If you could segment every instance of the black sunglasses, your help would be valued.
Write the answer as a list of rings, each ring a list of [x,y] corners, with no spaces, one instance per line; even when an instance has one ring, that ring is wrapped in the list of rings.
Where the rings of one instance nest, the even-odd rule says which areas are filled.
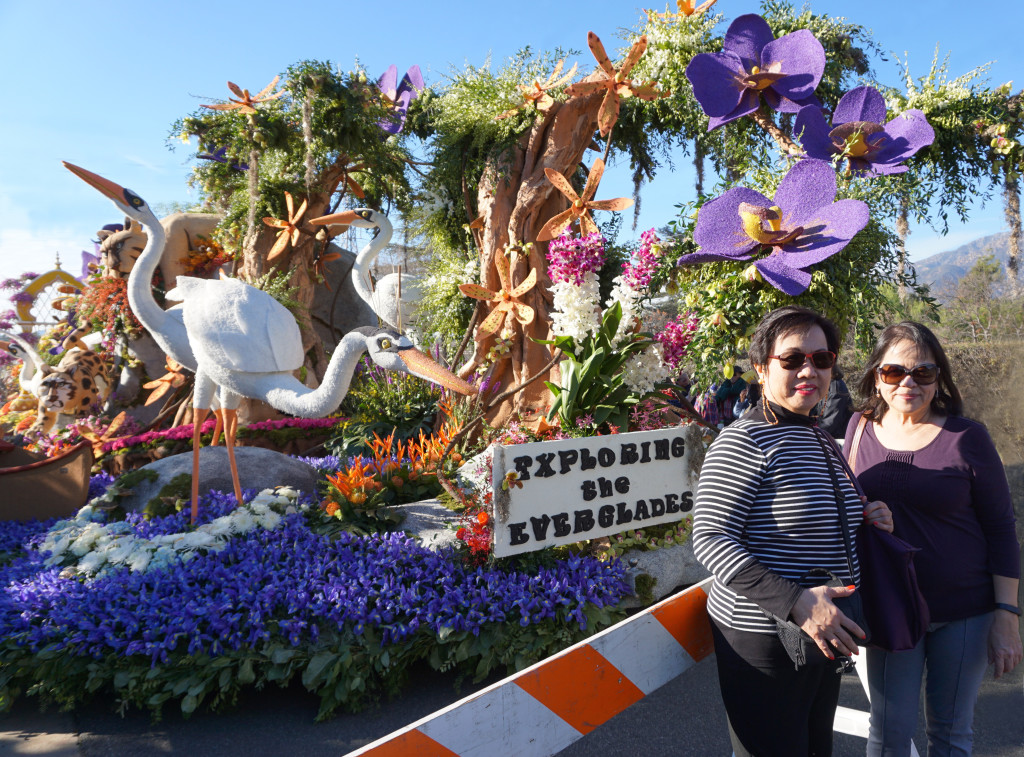
[[[897,385],[909,374],[917,385],[928,385],[933,383],[937,380],[939,373],[939,367],[932,363],[922,363],[909,370],[900,364],[884,364],[875,369],[884,384]]]
[[[836,354],[830,351],[824,350],[808,353],[803,353],[795,352],[782,355],[768,355],[769,359],[773,358],[779,360],[780,365],[783,369],[791,371],[800,369],[809,358],[814,368],[821,370],[831,369],[834,365],[836,361]]]

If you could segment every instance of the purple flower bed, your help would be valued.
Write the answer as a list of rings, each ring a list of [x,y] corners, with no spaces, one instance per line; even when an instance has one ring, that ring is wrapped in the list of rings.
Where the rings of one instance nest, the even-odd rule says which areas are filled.
[[[37,682],[36,692],[70,706],[97,689],[97,680],[131,703],[156,707],[164,701],[181,698],[183,711],[191,712],[205,695],[228,697],[242,685],[272,680],[283,685],[294,673],[324,698],[324,715],[343,703],[354,708],[417,659],[464,661],[469,647],[472,667],[494,669],[522,644],[526,656],[542,657],[612,621],[607,610],[629,592],[622,563],[575,557],[530,571],[470,568],[452,553],[434,553],[402,534],[321,536],[309,529],[307,512],[287,515],[275,531],[260,529],[232,539],[225,549],[164,568],[135,574],[126,569],[91,580],[61,576],[60,568],[44,569],[43,556],[31,550],[0,568],[0,670],[7,668],[8,677],[0,676],[0,701],[9,704],[21,690]],[[134,514],[128,520],[137,536],[150,536],[187,530],[187,513],[146,521]],[[49,524],[5,524],[0,531],[0,549],[40,538]],[[200,509],[204,522],[231,511],[233,496],[211,493]],[[348,658],[352,668],[324,668],[324,655]],[[342,684],[349,675],[354,682],[351,690]]]

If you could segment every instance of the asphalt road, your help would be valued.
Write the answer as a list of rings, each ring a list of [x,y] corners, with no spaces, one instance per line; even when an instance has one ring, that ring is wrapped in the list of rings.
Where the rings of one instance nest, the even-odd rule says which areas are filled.
[[[54,757],[150,757],[165,754],[181,754],[189,757],[287,755],[338,757],[442,708],[488,683],[455,691],[453,677],[424,670],[416,671],[406,692],[398,699],[358,714],[344,714],[324,724],[313,723],[318,702],[299,685],[286,689],[269,688],[246,695],[233,710],[217,714],[200,713],[187,720],[169,709],[161,723],[152,723],[147,713],[133,712],[122,718],[101,701],[72,713],[40,712],[28,701],[19,702],[11,713],[0,716],[0,755],[50,755]],[[588,757],[592,755],[730,755],[713,656],[708,658],[561,752],[560,757]],[[1020,669],[999,681],[985,680],[976,717],[975,757],[1021,757],[1024,753],[1024,672]],[[857,678],[850,674],[844,679],[841,705],[866,710],[867,703]],[[863,756],[866,742],[862,739],[837,733],[835,757]],[[919,728],[918,747],[924,745],[923,731]]]

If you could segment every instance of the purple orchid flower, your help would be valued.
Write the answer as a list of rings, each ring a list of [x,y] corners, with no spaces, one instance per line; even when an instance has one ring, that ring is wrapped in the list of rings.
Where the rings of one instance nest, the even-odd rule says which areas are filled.
[[[934,141],[934,131],[921,110],[911,108],[882,126],[886,115],[886,106],[883,96],[873,87],[861,86],[847,92],[840,100],[833,115],[831,129],[819,107],[808,106],[801,109],[796,119],[794,129],[808,157],[830,160],[837,154],[847,158],[850,171],[864,175],[898,174],[907,171],[908,167],[900,164]]]
[[[692,59],[685,72],[694,89],[694,94],[704,111],[710,118],[709,131],[753,112],[758,108],[762,94],[770,107],[780,112],[797,113],[801,107],[820,103],[813,94],[824,72],[826,57],[822,45],[809,30],[799,30],[776,39],[766,21],[755,13],[739,17],[731,24],[725,36],[722,53],[700,53]]]
[[[204,153],[196,155],[198,159],[208,160],[225,164],[229,164],[230,168],[240,171],[248,170],[249,166],[247,164],[231,159],[227,157],[226,147],[221,147],[214,149],[210,147],[211,152]]]
[[[869,206],[861,200],[845,199],[835,202],[836,178],[831,164],[821,160],[807,159],[796,164],[781,181],[772,201],[752,189],[736,187],[703,205],[699,211],[693,238],[702,251],[680,257],[679,264],[727,260],[749,260],[758,248],[772,248],[771,254],[755,261],[756,268],[770,285],[791,296],[805,292],[811,281],[811,275],[805,269],[841,251],[869,221]]]
[[[380,128],[388,134],[398,134],[404,126],[409,104],[424,90],[424,83],[420,69],[417,65],[412,66],[403,77],[400,84],[397,80],[397,67],[392,64],[378,80],[377,84],[383,96],[391,107],[392,112],[389,118],[379,122]]]

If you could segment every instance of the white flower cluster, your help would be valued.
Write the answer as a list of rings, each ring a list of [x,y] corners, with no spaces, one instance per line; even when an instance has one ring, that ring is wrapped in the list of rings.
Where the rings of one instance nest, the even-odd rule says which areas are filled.
[[[584,276],[582,284],[578,287],[570,282],[554,282],[551,288],[553,295],[552,329],[556,335],[573,337],[577,345],[600,328],[600,313],[597,307],[599,299],[599,286],[597,274],[593,272],[587,272]]]
[[[163,567],[190,559],[198,551],[215,552],[224,548],[231,537],[249,532],[258,527],[274,531],[281,523],[282,515],[305,507],[296,505],[299,492],[289,487],[263,490],[250,502],[221,517],[192,531],[161,535],[148,539],[135,536],[127,522],[122,521],[106,524],[93,521],[97,514],[91,503],[82,508],[73,519],[59,521],[51,527],[39,548],[42,553],[50,552],[44,563],[48,567],[67,565],[66,570],[77,575],[98,576],[123,566],[135,572]]]
[[[667,378],[668,368],[665,364],[662,357],[662,347],[661,343],[655,343],[636,355],[625,364],[623,371],[623,381],[635,394],[643,394],[653,391],[656,383]]]
[[[640,320],[639,303],[644,293],[634,288],[625,280],[624,276],[620,275],[613,280],[613,287],[607,304],[608,308],[618,301],[622,309],[622,317],[615,335],[613,341],[618,342],[632,334]]]

